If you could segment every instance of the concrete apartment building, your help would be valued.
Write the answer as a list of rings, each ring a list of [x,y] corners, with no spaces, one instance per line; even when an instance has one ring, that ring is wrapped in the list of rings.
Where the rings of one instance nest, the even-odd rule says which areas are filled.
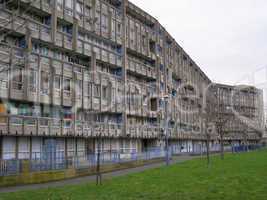
[[[255,144],[259,143],[263,136],[264,132],[264,128],[263,91],[254,87],[245,85],[233,86],[222,84],[214,84],[210,87],[210,91],[212,91],[215,96],[217,108],[215,112],[215,118],[219,119],[223,126],[222,130],[224,135],[225,144],[226,143],[234,145],[251,144]]]
[[[193,151],[205,138],[201,132],[201,116],[200,111],[202,107],[204,92],[211,81],[157,20],[130,2],[121,0],[4,0],[0,0],[0,89],[1,102],[0,107],[0,159],[26,159],[35,158],[46,152],[56,152],[65,156],[70,157],[76,155],[81,156],[96,152],[98,139],[102,138],[101,149],[105,151],[138,152],[151,148],[164,146],[164,129],[168,131],[170,143],[175,150]],[[252,93],[244,94],[250,100],[250,94],[257,99],[251,106],[261,120],[262,104],[254,104],[262,99],[262,93],[255,89]],[[260,139],[253,135],[249,140],[256,142]],[[229,140],[236,139],[237,136],[234,131]],[[231,121],[231,127],[239,126],[235,121]],[[167,117],[168,124],[164,124]]]

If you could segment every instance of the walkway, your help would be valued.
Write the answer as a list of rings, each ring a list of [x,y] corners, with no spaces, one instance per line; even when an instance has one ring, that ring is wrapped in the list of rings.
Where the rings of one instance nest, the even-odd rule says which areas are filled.
[[[18,186],[6,187],[0,188],[0,193],[15,192],[20,191],[31,190],[40,189],[44,189],[53,187],[57,187],[69,185],[74,185],[86,183],[95,182],[97,176],[93,175],[91,176],[87,176],[64,180],[39,184],[35,184]],[[127,169],[106,173],[102,175],[102,180],[113,178],[111,177],[116,177],[144,171],[150,169],[158,168],[165,165],[165,162],[162,162],[158,163],[150,164],[134,168]],[[171,164],[181,163],[182,162],[196,158],[197,157],[191,156],[176,156],[178,157],[173,157]]]

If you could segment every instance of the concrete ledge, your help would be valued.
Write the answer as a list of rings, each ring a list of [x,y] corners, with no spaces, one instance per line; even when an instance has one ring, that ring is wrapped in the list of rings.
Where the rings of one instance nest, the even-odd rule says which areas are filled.
[[[32,184],[44,183],[48,182],[57,181],[65,179],[69,179],[77,177],[88,176],[97,174],[96,173],[96,168],[94,167],[78,169],[70,168],[72,169],[58,170],[52,171],[30,172],[29,169],[29,162],[25,161],[24,160],[22,168],[22,172],[18,175],[14,176],[4,176],[0,177],[0,187],[15,186],[19,185]],[[101,172],[104,173],[126,169],[133,168],[149,164],[158,163],[163,161],[165,159],[161,158],[159,159],[155,159],[146,161],[144,160],[135,161],[116,164],[113,164],[101,166]]]

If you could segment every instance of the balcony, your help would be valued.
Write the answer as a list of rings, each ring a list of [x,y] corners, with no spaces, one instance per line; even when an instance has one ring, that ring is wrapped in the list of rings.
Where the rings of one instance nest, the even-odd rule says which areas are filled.
[[[7,29],[11,29],[11,28],[12,22],[11,24],[12,19],[12,15],[11,13],[4,10],[1,10],[0,15],[0,27],[3,28],[3,27]]]
[[[83,131],[83,121],[76,121],[75,124],[75,135],[77,136],[81,136],[79,137],[84,136]]]
[[[109,101],[106,99],[101,99],[101,111],[104,112],[111,112],[110,101]]]
[[[137,127],[133,125],[129,125],[127,128],[127,136],[131,138],[135,138],[136,137]]]
[[[117,127],[116,132],[116,137],[121,137],[122,135],[122,125],[118,125],[120,124],[116,125],[116,129]]]
[[[98,137],[102,136],[102,130],[103,124],[99,123],[94,123],[92,131],[92,136],[94,137]]]
[[[40,34],[39,24],[32,21],[29,21],[29,25],[28,25],[31,32],[31,37],[37,39],[39,39],[39,32]]]
[[[122,136],[122,125],[115,123],[91,123],[87,121],[83,121],[79,120],[75,121],[75,127],[72,120],[66,119],[65,120],[53,118],[35,117],[31,117],[15,115],[10,115],[0,114],[0,133],[3,135],[10,135],[33,136],[50,136],[81,137],[105,137],[116,138]],[[136,127],[136,131],[137,129],[140,127]]]
[[[41,25],[39,26],[40,30],[40,39],[47,42],[52,42],[52,37],[50,36],[52,36],[51,32],[51,28],[47,26]]]
[[[141,127],[140,125],[141,136],[142,138],[147,139],[148,137],[148,130],[146,125],[142,125]]]
[[[19,100],[23,100],[24,98],[23,83],[24,82],[18,82],[14,80],[12,80],[11,87],[11,92],[10,97],[13,99]]]
[[[58,61],[52,60],[52,64],[54,71],[54,83],[56,79],[60,79],[58,80],[61,84],[62,70],[62,63]],[[53,91],[53,104],[56,105],[61,105],[61,99],[62,93],[61,86],[60,84],[60,88],[55,88],[54,86]]]
[[[63,47],[63,34],[59,32],[57,32],[56,35],[56,42],[55,42],[57,46],[62,47]]]
[[[61,136],[63,131],[62,128],[63,127],[62,124],[62,120],[60,119],[51,119],[50,122],[50,127],[49,125],[50,129],[50,136]]]
[[[105,51],[106,50],[101,50],[101,60],[104,62],[108,63],[109,61],[109,52]]]
[[[153,130],[154,130],[152,127],[148,126],[147,129],[148,138],[153,138],[154,134]]]
[[[72,35],[58,31],[57,30],[56,37],[56,44],[57,46],[65,48],[71,50],[73,49],[72,36]]]
[[[0,116],[0,134],[3,135],[8,134],[8,117],[4,116]]]
[[[38,135],[47,136],[51,135],[50,134],[50,120],[47,118],[39,118],[38,121],[39,125],[38,130]]]
[[[15,21],[14,19],[12,25],[12,30],[16,31],[14,32],[20,32],[18,33],[25,34],[26,32],[26,20],[22,18],[18,17],[15,17]]]
[[[102,136],[105,137],[109,137],[109,125],[105,123],[102,125],[102,127],[101,132],[102,130]]]
[[[47,1],[42,0],[41,3],[41,9],[46,12],[50,14],[52,13],[52,5],[48,4]]]
[[[68,21],[69,23],[73,23],[73,10],[68,8],[65,8],[64,11],[64,20]]]
[[[10,62],[10,57],[11,47],[6,44],[2,43],[0,43],[0,61],[4,63],[9,64]],[[9,67],[8,65],[7,67]]]
[[[142,132],[139,127],[136,129],[136,137],[138,138],[142,138]]]
[[[40,102],[42,103],[49,104],[50,102],[50,90],[48,89],[43,89],[42,91],[41,89],[40,96]]]
[[[83,102],[83,76],[81,72],[82,72],[82,70],[79,72],[75,72],[75,82],[74,89],[75,87],[74,93],[75,99],[74,103],[77,108],[82,108]],[[74,68],[78,69],[82,69],[81,68],[77,68],[77,66]]]
[[[9,119],[9,123],[10,125],[9,130],[9,134],[14,135],[23,135],[23,118],[18,117],[14,116],[11,116]]]
[[[38,9],[41,9],[41,0],[34,0],[34,1],[29,1],[31,3],[31,6],[32,6]],[[28,0],[27,0],[28,1]]]
[[[72,120],[63,120],[62,133],[63,136],[74,136],[74,125]]]
[[[23,121],[24,125],[24,135],[27,136],[32,136],[32,135],[36,136],[37,134],[37,128],[38,120],[35,118],[28,117],[23,119],[25,120]]]
[[[109,62],[114,65],[116,65],[116,55],[112,53],[110,53],[109,56]]]
[[[83,43],[83,49],[84,47],[83,52],[86,56],[91,56],[92,54],[92,46],[88,43]]]
[[[83,136],[86,137],[91,137],[92,135],[92,127],[90,123],[88,122],[83,122]]]
[[[68,107],[72,106],[72,95],[71,91],[65,91],[64,89],[63,94],[63,104],[64,106],[68,106]]]
[[[117,129],[116,124],[109,124],[109,136],[112,137],[116,137],[117,135]]]
[[[92,105],[92,109],[96,111],[100,111],[100,103],[101,99],[97,97],[93,97]]]
[[[64,48],[71,50],[72,50],[73,46],[72,41],[72,36],[68,34],[64,34],[63,36],[63,40]]]
[[[2,71],[4,72],[0,72],[0,97],[3,98],[8,98],[8,90],[9,86],[8,79],[8,71]],[[4,65],[0,63],[0,68],[1,68],[0,70],[4,69],[8,69],[9,67],[8,65]]]
[[[157,75],[156,70],[155,68],[143,63],[137,61],[133,59],[128,59],[128,70],[133,73],[143,77],[148,77],[150,79],[156,79]]]
[[[83,101],[84,101],[83,105],[84,109],[89,110],[92,108],[92,101],[90,100],[92,100],[90,96],[84,96]]]
[[[121,100],[118,100],[116,103],[116,112],[118,113],[122,113],[124,110],[124,106]]]

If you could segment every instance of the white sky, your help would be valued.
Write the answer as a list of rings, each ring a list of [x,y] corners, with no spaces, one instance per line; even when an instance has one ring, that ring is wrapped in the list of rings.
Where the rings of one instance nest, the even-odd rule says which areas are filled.
[[[267,0],[166,0],[162,1],[148,0],[130,0],[135,4],[156,18],[176,40],[208,76],[213,81],[228,84],[233,84],[242,83],[251,84],[263,88],[267,87]]]

